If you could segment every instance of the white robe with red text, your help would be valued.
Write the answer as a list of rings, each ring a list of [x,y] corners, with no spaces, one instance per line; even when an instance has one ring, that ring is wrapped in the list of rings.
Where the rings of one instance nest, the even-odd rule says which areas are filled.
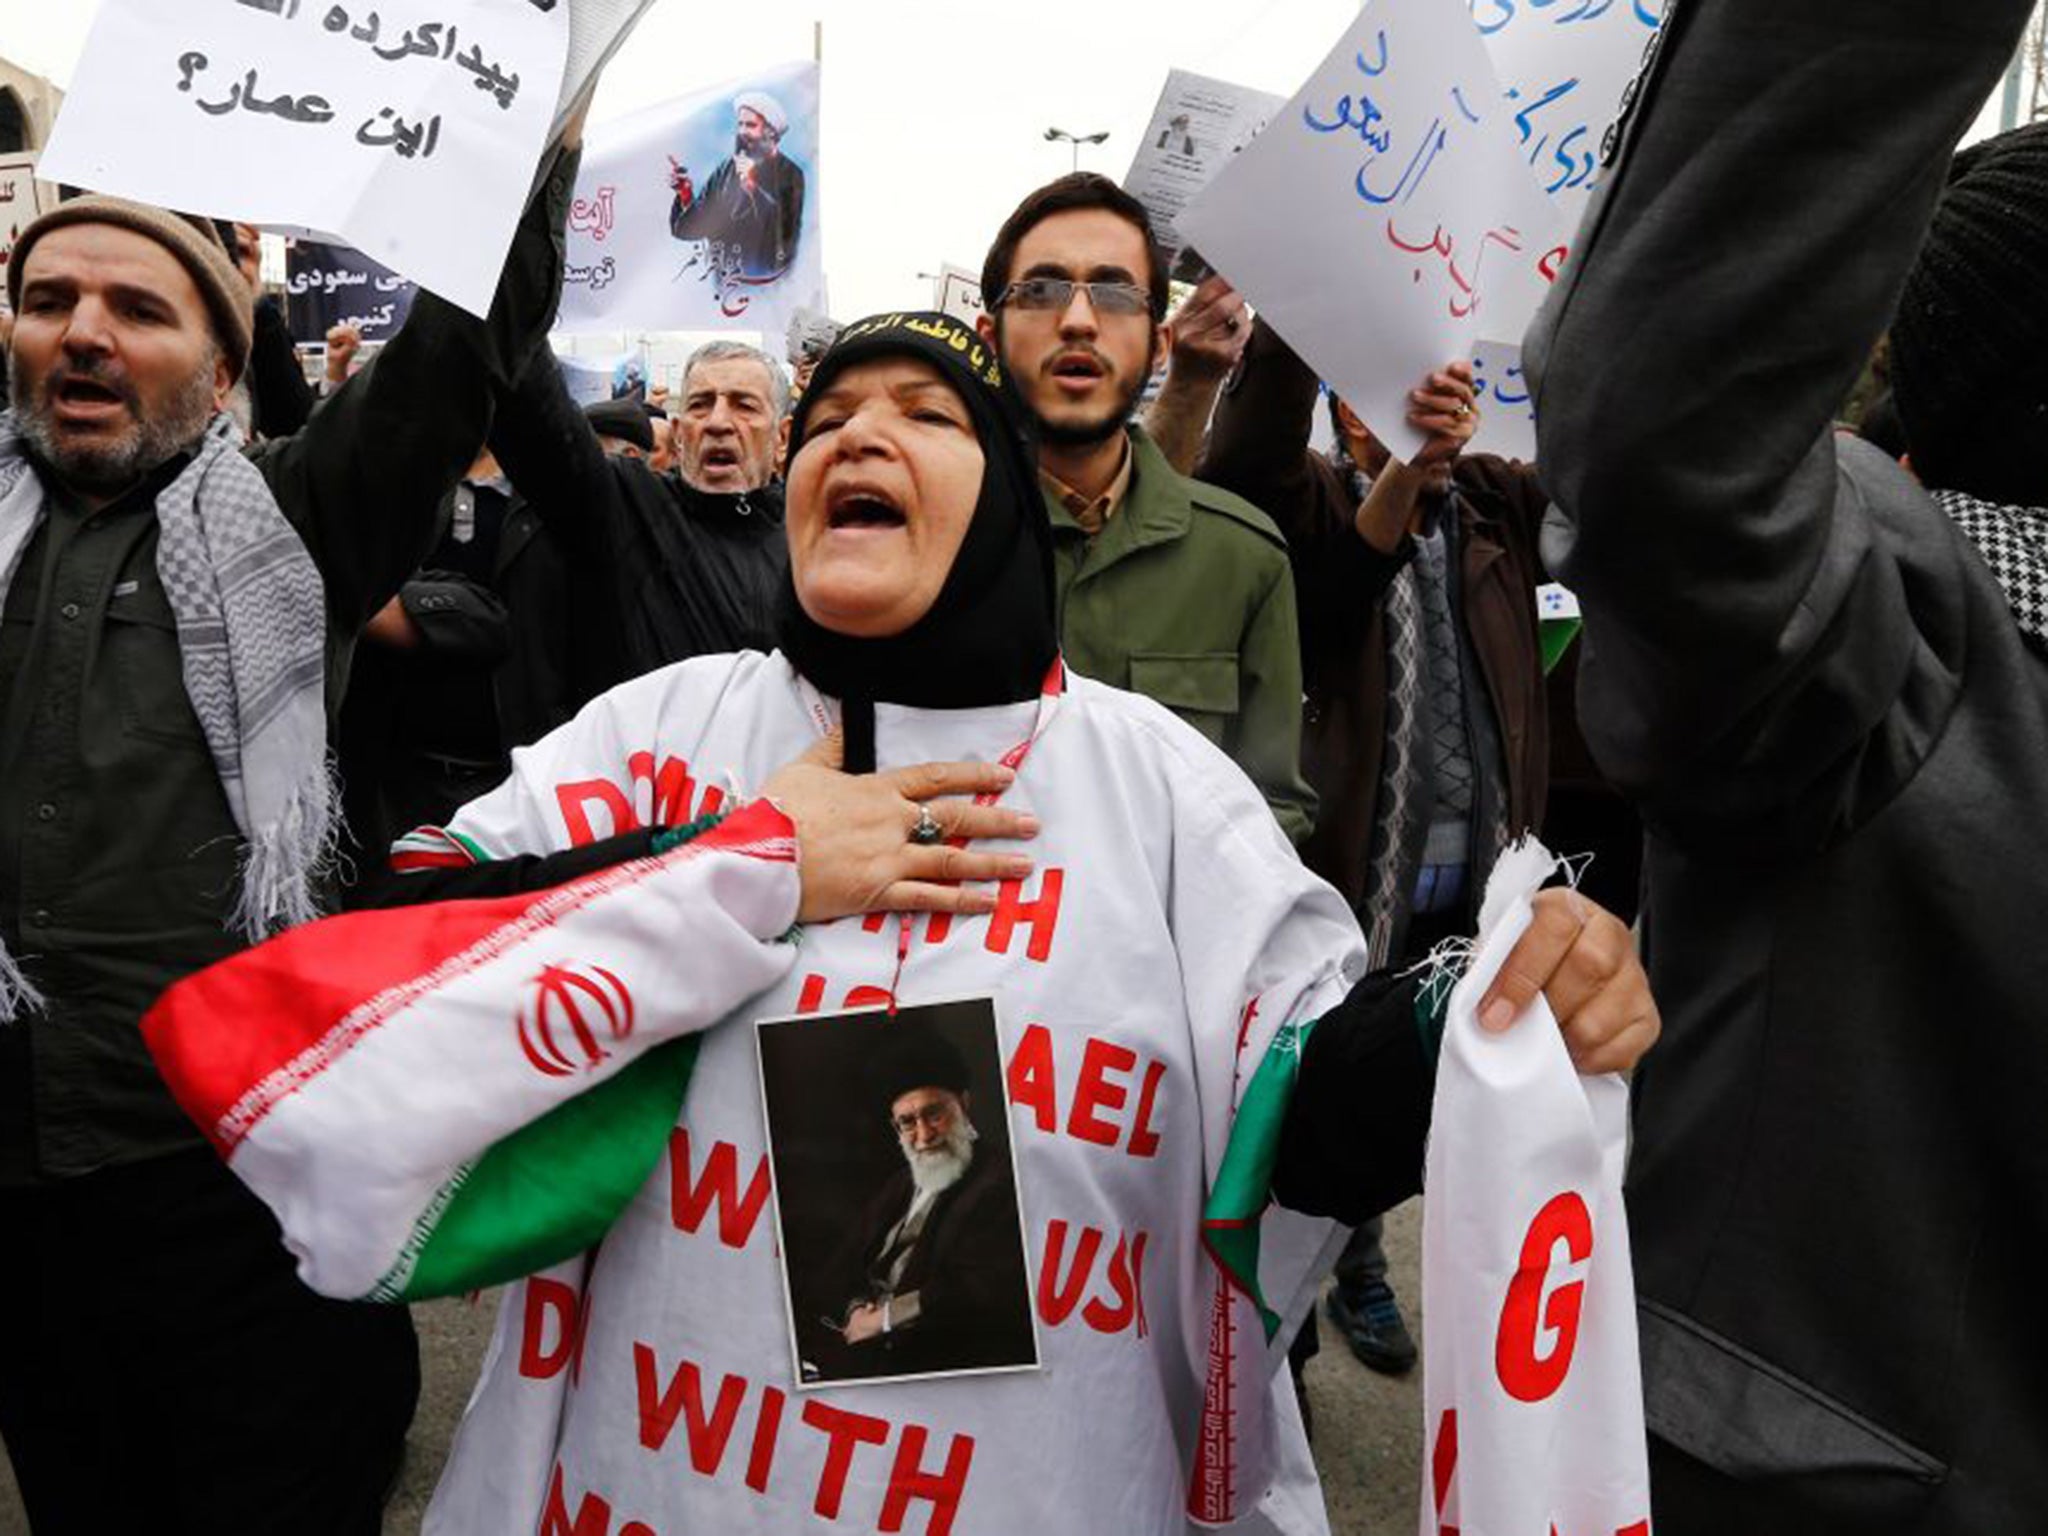
[[[1342,899],[1302,867],[1250,782],[1200,735],[1151,701],[1071,676],[1003,804],[1041,817],[1032,873],[992,916],[912,923],[900,1003],[996,994],[1005,1063],[1036,1024],[1052,1065],[1010,1109],[1043,1368],[1029,1372],[795,1391],[768,1178],[752,1020],[880,1001],[897,973],[898,917],[808,927],[784,977],[707,1033],[669,1153],[594,1254],[509,1288],[482,1374],[425,1525],[430,1536],[780,1536],[804,1530],[1181,1536],[1193,1501],[1205,1522],[1326,1530],[1282,1358],[1339,1232],[1329,1224],[1278,1212],[1265,1221],[1260,1288],[1287,1325],[1273,1341],[1200,1244],[1199,1221],[1245,1085],[1279,1027],[1326,1013],[1364,970],[1363,941]],[[463,810],[450,828],[493,857],[558,850],[647,824],[675,825],[748,796],[818,739],[818,703],[778,654],[694,659],[624,685],[516,759],[508,783]],[[877,706],[880,766],[1002,756],[1030,737],[1041,704],[956,711]]]

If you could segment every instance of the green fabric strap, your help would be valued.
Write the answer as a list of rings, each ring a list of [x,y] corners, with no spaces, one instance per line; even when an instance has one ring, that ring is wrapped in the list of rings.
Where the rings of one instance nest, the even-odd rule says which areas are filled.
[[[731,813],[725,809],[699,817],[681,827],[660,829],[653,834],[650,846],[656,856],[664,855],[704,834],[719,825]]]
[[[1236,1111],[1222,1162],[1204,1210],[1201,1239],[1229,1280],[1258,1306],[1268,1343],[1277,1335],[1282,1321],[1268,1306],[1259,1287],[1260,1217],[1270,1201],[1271,1183],[1287,1111],[1297,1083],[1302,1053],[1316,1021],[1281,1026],[1267,1049]]]

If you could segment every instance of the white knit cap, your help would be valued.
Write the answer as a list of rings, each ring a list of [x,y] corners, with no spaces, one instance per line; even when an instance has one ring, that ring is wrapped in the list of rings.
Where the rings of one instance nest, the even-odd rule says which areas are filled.
[[[766,92],[758,90],[748,90],[737,96],[733,103],[735,113],[744,110],[751,110],[761,117],[779,139],[786,131],[789,120],[788,113],[776,97]]]

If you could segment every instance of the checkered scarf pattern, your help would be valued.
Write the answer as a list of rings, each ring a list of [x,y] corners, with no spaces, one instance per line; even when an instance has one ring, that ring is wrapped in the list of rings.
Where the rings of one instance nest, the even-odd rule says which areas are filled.
[[[1387,678],[1384,745],[1369,851],[1369,874],[1360,914],[1372,969],[1389,965],[1404,934],[1413,888],[1420,838],[1428,810],[1424,803],[1424,622],[1413,564],[1404,565],[1389,584],[1381,613],[1386,637]],[[1351,480],[1355,498],[1362,502],[1370,490],[1370,480],[1354,466]]]
[[[328,762],[324,683],[325,591],[316,565],[255,467],[241,454],[241,431],[222,414],[201,439],[193,462],[157,497],[158,571],[176,621],[185,687],[244,843],[240,889],[226,924],[253,942],[316,915],[316,887],[340,823]],[[33,532],[47,515],[45,495],[11,413],[0,415],[0,605]],[[15,960],[0,945],[0,1023],[42,1002]]]
[[[1985,560],[2005,593],[2020,630],[2036,644],[2048,646],[2048,508],[1995,505],[1952,490],[1936,490],[1932,497]]]

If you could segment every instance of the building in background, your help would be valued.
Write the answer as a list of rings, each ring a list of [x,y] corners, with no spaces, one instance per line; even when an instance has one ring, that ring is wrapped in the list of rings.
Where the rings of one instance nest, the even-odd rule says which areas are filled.
[[[47,140],[63,98],[63,92],[52,82],[17,66],[0,55],[0,155],[39,152]]]

